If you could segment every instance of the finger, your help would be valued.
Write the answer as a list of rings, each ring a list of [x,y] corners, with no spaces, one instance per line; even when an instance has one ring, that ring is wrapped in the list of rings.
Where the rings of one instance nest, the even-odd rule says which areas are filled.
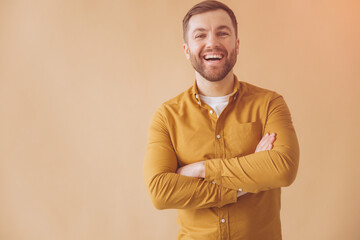
[[[256,151],[254,152],[261,151],[260,148],[261,150],[264,145],[265,140],[266,142],[268,135],[269,137],[269,133],[266,133],[263,137],[258,144],[256,148]]]
[[[267,150],[272,150],[273,144],[270,143],[266,149]]]
[[[257,147],[256,151],[254,152],[258,152],[267,150],[271,150],[272,148],[272,144],[270,147],[271,149],[269,149],[269,146],[270,144],[274,143],[276,134],[274,133],[270,133],[272,134],[266,134],[263,138],[262,140]]]
[[[268,144],[274,143],[275,139],[275,134],[271,134],[271,136],[270,134],[265,143],[265,145],[270,145]]]
[[[264,136],[263,140],[259,146],[257,150],[258,151],[262,151],[266,150],[270,142],[271,144],[272,142],[272,138],[273,138],[270,134],[266,134],[268,135]]]
[[[262,146],[264,142],[269,135],[269,133],[266,133],[262,138],[258,144],[258,146]]]
[[[264,144],[263,148],[261,149],[266,150],[268,150],[270,144],[271,146],[271,148],[275,140],[275,136],[273,135],[269,135],[269,136]]]

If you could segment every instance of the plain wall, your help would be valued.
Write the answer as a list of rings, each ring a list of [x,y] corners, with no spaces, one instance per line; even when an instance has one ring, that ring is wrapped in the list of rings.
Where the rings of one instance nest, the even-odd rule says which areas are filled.
[[[177,230],[175,210],[154,210],[143,183],[142,170],[149,121],[154,111],[161,103],[193,85],[194,73],[182,50],[182,17],[197,1],[156,0],[152,1],[71,0],[33,1],[1,0],[0,5],[0,240],[53,240],[138,239],[161,240],[176,239]],[[360,239],[360,190],[359,186],[360,152],[359,130],[360,116],[360,0],[246,0],[236,1],[224,1],[234,10],[239,22],[240,52],[234,71],[241,80],[276,91],[283,95],[291,110],[301,149],[300,167],[295,184],[283,189],[282,222],[284,239],[349,240]]]

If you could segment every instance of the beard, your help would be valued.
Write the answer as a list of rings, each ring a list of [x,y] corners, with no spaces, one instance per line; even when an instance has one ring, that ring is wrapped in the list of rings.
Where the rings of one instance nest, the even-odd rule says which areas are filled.
[[[207,61],[200,56],[204,55],[201,52],[199,56],[194,55],[191,51],[189,53],[190,57],[190,61],[194,69],[204,78],[209,81],[214,82],[219,81],[225,78],[227,74],[231,71],[235,64],[237,59],[236,49],[235,48],[232,50],[228,58],[228,55],[226,51],[226,50],[218,48],[213,50],[217,52],[222,52],[224,55],[225,63],[221,66],[205,66],[204,61]]]

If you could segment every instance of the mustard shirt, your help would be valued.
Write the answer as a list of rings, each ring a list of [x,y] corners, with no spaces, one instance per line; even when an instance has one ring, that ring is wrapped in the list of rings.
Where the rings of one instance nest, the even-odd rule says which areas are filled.
[[[289,186],[294,180],[297,172],[299,159],[299,146],[289,110],[282,96],[274,92],[240,81],[235,77],[234,89],[229,99],[229,103],[218,118],[209,106],[200,100],[196,84],[178,96],[164,103],[155,113],[150,125],[144,165],[144,173],[145,183],[154,206],[158,209],[178,209],[178,221],[180,228],[177,239],[214,240],[224,239],[239,240],[268,240],[281,239],[280,208],[281,187]],[[177,168],[205,159],[205,180],[176,174]],[[272,150],[254,153],[257,145],[264,134],[273,132],[277,134]],[[249,192],[237,199],[237,190]]]

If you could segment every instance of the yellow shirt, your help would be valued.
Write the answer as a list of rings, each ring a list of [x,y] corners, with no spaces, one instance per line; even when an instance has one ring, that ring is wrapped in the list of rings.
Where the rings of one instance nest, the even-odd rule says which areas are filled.
[[[266,90],[244,82],[240,82],[235,78],[234,90],[229,99],[229,103],[218,118],[209,106],[201,101],[197,89],[196,84],[178,96],[164,103],[155,113],[151,122],[150,126],[144,166],[144,177],[147,188],[154,206],[159,209],[178,209],[178,222],[181,228],[178,234],[178,239],[211,240],[227,239],[266,240],[281,239],[280,208],[280,200],[281,188],[290,185],[295,179],[298,167],[299,157],[299,146],[288,108],[282,96],[272,91]],[[177,168],[205,159],[205,180],[176,174]],[[257,145],[264,134],[273,132],[277,134],[272,150],[254,153]],[[238,198],[236,193],[239,189],[248,193]]]

